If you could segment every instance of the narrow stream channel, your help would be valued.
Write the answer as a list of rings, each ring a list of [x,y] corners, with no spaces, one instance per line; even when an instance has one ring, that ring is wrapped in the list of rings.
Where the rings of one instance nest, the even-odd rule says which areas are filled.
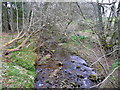
[[[94,70],[94,69],[89,67],[89,66],[86,62],[86,61],[79,57],[79,56],[67,54],[67,55],[64,54],[65,50],[61,48],[56,52],[52,55],[51,55],[48,53],[45,55],[40,59],[36,62],[36,67],[35,65],[37,75],[35,79],[34,87],[37,88],[89,88],[96,84],[92,81],[93,77],[94,79],[98,76],[97,75]],[[59,50],[64,50],[60,53],[59,54]]]

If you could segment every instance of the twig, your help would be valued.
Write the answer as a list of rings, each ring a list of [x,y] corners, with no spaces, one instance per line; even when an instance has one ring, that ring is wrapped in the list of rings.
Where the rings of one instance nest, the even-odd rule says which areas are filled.
[[[91,87],[90,88],[98,87],[104,83],[115,71],[119,68],[120,68],[120,66],[119,66],[115,68],[104,80],[98,84]]]
[[[81,14],[84,20],[86,20],[85,16],[84,15],[80,6],[77,1],[76,3],[77,7],[78,7]]]
[[[30,43],[26,46],[27,48],[32,44],[34,43],[32,42]]]
[[[20,36],[20,32],[18,36],[9,42],[5,43],[2,47],[5,47],[9,45],[18,40],[19,40],[25,36],[26,32],[24,33],[22,33],[24,34]]]
[[[19,51],[24,45],[25,47],[25,45],[30,37],[34,35],[41,30],[37,30],[36,32],[33,31],[21,44],[17,47],[13,49],[6,49],[3,53],[4,55],[8,55],[10,52]]]
[[[38,48],[44,45],[44,42],[38,46],[32,50],[34,51]]]
[[[106,75],[109,70],[109,66],[106,59],[105,54],[103,50],[104,49],[100,49],[102,54],[103,54],[103,58],[105,59],[107,66],[107,70]],[[98,37],[97,35],[97,40],[101,48],[102,48],[102,46]]]
[[[113,53],[119,49],[117,49],[111,52],[106,55],[101,56],[98,60],[91,64],[90,67],[97,63],[98,62],[104,57]]]

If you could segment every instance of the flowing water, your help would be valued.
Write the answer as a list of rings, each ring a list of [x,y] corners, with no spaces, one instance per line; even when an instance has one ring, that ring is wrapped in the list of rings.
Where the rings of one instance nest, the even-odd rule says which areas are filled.
[[[66,51],[62,48],[60,48],[54,51],[57,51],[52,55],[51,55],[48,53],[42,58],[41,59],[37,61],[37,65],[35,66],[37,75],[35,79],[34,87],[37,88],[89,88],[95,84],[92,80],[91,78],[92,76],[96,77],[97,75],[94,70],[94,69],[89,67],[85,60],[84,60],[78,56],[74,55],[66,54]]]

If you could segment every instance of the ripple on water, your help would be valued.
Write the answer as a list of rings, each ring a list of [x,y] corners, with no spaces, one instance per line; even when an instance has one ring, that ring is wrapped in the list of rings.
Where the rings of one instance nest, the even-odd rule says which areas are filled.
[[[72,62],[77,62],[78,63],[87,65],[87,63],[82,59],[78,56],[70,56],[70,57],[72,60]]]
[[[35,87],[39,88],[43,86],[44,84],[39,81],[38,80],[35,84]]]
[[[82,86],[79,88],[88,88],[94,85],[92,81],[86,78],[84,79],[82,79],[81,82]]]
[[[35,71],[38,73],[39,73],[37,77],[39,81],[36,82],[35,85],[37,88],[44,87],[49,87],[49,85],[45,83],[45,80],[49,79],[52,84],[50,87],[53,85],[56,87],[55,85],[56,83],[54,82],[57,82],[57,86],[59,87],[61,82],[62,81],[66,79],[68,80],[67,84],[66,85],[70,84],[70,82],[74,82],[78,85],[77,87],[81,86],[79,87],[82,88],[88,88],[94,85],[92,81],[89,78],[89,76],[93,74],[94,75],[92,76],[97,75],[93,70],[93,68],[88,67],[88,64],[82,59],[78,56],[70,56],[70,58],[68,59],[66,59],[60,63],[64,64],[62,66],[58,66],[55,64],[57,64],[56,62],[58,61],[53,61],[48,63],[48,64],[42,66]],[[50,77],[52,73],[52,75],[56,74],[57,77],[53,76],[53,77]],[[44,76],[45,78],[43,79],[42,77]],[[53,68],[54,67],[56,68]]]

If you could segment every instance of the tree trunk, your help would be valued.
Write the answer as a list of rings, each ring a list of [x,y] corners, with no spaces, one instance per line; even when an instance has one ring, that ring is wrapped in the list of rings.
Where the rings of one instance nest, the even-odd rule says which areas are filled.
[[[9,17],[7,5],[7,2],[5,2],[6,12],[6,20],[7,32],[10,32],[11,30],[10,22]]]
[[[104,27],[102,17],[102,9],[101,11],[102,7],[102,4],[98,3],[98,16],[97,14],[98,18],[97,20],[98,26],[97,24],[98,29],[97,33],[98,31],[98,34],[99,40],[103,49],[104,49],[106,55],[111,52],[113,51],[113,45],[109,45],[106,40],[107,38],[104,33]],[[111,44],[112,44],[112,43],[111,42]]]
[[[14,30],[14,26],[13,23],[14,25],[13,20],[13,13],[12,4],[10,3],[11,8],[10,9],[10,24],[12,32],[13,34]]]
[[[117,23],[118,27],[118,48],[119,52],[118,59],[120,59],[120,1],[119,1],[117,14],[117,18],[118,22],[117,21],[118,25]]]

